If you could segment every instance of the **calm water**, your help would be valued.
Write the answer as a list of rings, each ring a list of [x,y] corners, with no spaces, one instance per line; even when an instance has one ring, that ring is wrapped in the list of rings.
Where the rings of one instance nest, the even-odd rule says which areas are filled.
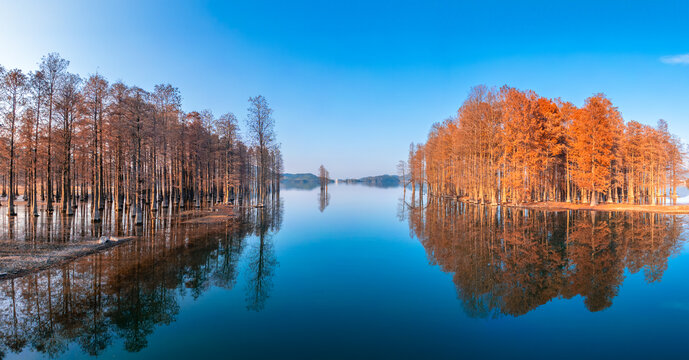
[[[95,355],[111,358],[520,358],[684,358],[689,330],[689,260],[683,216],[565,212],[549,213],[478,208],[449,202],[414,203],[402,200],[402,188],[382,189],[351,185],[332,186],[327,197],[317,190],[283,190],[280,201],[267,208],[250,211],[228,226],[166,224],[146,238],[44,272],[0,283],[0,358],[86,358]]]

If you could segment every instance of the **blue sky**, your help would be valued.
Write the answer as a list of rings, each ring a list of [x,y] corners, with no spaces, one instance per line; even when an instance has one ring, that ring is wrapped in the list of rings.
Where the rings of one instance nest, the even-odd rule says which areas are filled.
[[[171,83],[182,91],[184,111],[209,109],[216,115],[232,111],[241,119],[246,118],[247,98],[261,93],[272,105],[287,172],[315,172],[322,162],[335,177],[355,177],[394,172],[396,161],[406,158],[409,142],[423,142],[432,124],[454,114],[472,85],[509,86],[534,90],[543,96],[560,97],[579,105],[594,92],[605,92],[626,119],[654,125],[660,117],[669,121],[671,131],[689,141],[689,56],[680,56],[689,53],[689,1],[468,1],[378,1],[272,1],[122,1],[3,1],[0,14],[0,65],[32,71],[45,53],[56,52],[71,61],[70,70],[85,76],[97,71],[112,81],[119,80],[148,89],[159,83]]]

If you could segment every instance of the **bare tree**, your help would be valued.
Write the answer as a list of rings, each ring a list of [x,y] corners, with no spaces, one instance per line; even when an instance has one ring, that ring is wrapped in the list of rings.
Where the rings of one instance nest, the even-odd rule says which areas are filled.
[[[73,207],[72,202],[73,198],[72,189],[72,142],[74,129],[73,125],[79,114],[82,99],[80,91],[81,79],[78,75],[74,74],[66,73],[63,77],[56,101],[56,109],[60,116],[62,131],[63,154],[62,173],[62,212],[68,215],[73,215]]]
[[[39,216],[37,197],[38,197],[37,190],[38,160],[39,132],[40,134],[41,112],[42,106],[45,101],[48,85],[44,72],[39,70],[30,74],[29,88],[32,99],[32,106],[36,116],[35,120],[34,141],[31,148],[32,156],[32,170],[33,174],[32,179],[32,191],[31,200],[32,216]]]
[[[46,94],[48,109],[48,122],[47,145],[47,173],[46,177],[47,183],[47,200],[46,209],[49,213],[53,211],[53,189],[52,166],[51,162],[52,158],[52,126],[54,103],[56,93],[59,85],[59,81],[69,64],[69,61],[61,58],[59,54],[55,53],[50,53],[41,60],[40,69],[44,74],[47,83]]]
[[[93,168],[92,166],[91,196],[92,204],[93,222],[101,222],[101,216],[100,210],[104,208],[103,160],[102,135],[103,120],[105,109],[105,103],[108,92],[108,82],[101,76],[97,74],[89,77],[85,84],[83,91],[84,100],[88,113],[92,121],[92,144],[91,151]]]
[[[114,148],[115,158],[112,162],[116,179],[111,179],[114,194],[115,207],[117,211],[123,210],[125,198],[129,199],[129,192],[124,192],[125,178],[125,163],[126,149],[125,140],[129,138],[129,132],[127,126],[127,101],[129,97],[130,90],[126,85],[121,82],[116,82],[110,88],[110,92],[112,99],[109,109],[109,115],[112,125],[110,130],[111,134],[110,143],[111,141],[111,148]]]
[[[321,190],[326,190],[327,192],[327,188],[329,181],[329,173],[323,165],[320,165],[319,170],[319,176],[320,186]]]
[[[25,102],[25,97],[27,81],[27,77],[18,68],[7,72],[3,77],[0,86],[1,96],[7,110],[5,117],[5,129],[9,138],[9,187],[7,216],[16,216],[14,204],[16,192],[15,191],[15,141],[16,131],[18,127],[18,116],[21,109]]]
[[[406,193],[406,187],[409,181],[408,178],[408,166],[407,164],[404,160],[400,160],[397,165],[397,170],[399,178],[400,176],[400,181],[403,187],[403,193]]]
[[[266,189],[266,182],[268,155],[268,149],[273,142],[275,137],[274,130],[274,121],[272,117],[272,110],[269,106],[267,100],[261,95],[249,98],[249,103],[247,123],[250,135],[254,144],[257,148],[258,156],[258,195],[262,202]]]
[[[0,102],[0,124],[2,124],[2,120],[5,116],[5,111],[1,101]],[[0,65],[0,79],[3,79],[5,75],[5,69],[4,67]],[[1,207],[2,203],[0,200],[0,205]],[[0,161],[1,159],[1,154],[0,156]],[[1,91],[1,87],[0,90]],[[1,92],[0,93],[1,96]],[[0,129],[1,131],[1,127]]]
[[[135,221],[135,225],[142,225],[143,221],[143,215],[142,211],[144,195],[143,179],[142,175],[143,171],[142,162],[142,149],[144,138],[144,126],[151,109],[148,102],[149,93],[138,87],[131,88],[131,95],[128,100],[128,105],[130,120],[131,132],[134,142],[132,177],[135,181],[134,187],[135,201],[134,207]]]
[[[218,121],[217,125],[221,143],[221,147],[224,153],[223,165],[224,181],[224,202],[229,203],[231,198],[236,199],[240,178],[237,170],[238,154],[237,143],[239,139],[237,120],[233,113],[228,113],[221,116]]]
[[[152,98],[155,107],[156,117],[160,119],[160,128],[162,145],[163,167],[161,178],[162,182],[163,202],[162,207],[167,208],[172,203],[173,189],[174,188],[173,181],[174,174],[173,173],[172,158],[170,155],[170,146],[171,136],[170,132],[173,131],[173,123],[178,117],[180,111],[181,101],[181,97],[178,89],[168,84],[160,84],[155,86]]]

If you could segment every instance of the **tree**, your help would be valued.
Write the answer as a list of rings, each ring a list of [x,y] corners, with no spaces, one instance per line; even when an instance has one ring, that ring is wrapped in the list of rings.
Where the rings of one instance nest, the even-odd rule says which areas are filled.
[[[329,174],[328,172],[323,165],[320,165],[318,173],[319,173],[319,177],[320,187],[322,191],[324,190],[328,191],[327,190],[329,179]]]
[[[610,168],[614,159],[614,151],[619,145],[619,134],[624,132],[624,125],[617,109],[603,94],[596,94],[586,100],[585,107],[580,110],[571,125],[571,129],[573,141],[572,156],[575,166],[573,173],[573,179],[578,186],[589,194],[591,205],[596,205],[600,194],[606,191],[610,185],[611,179]]]
[[[116,203],[115,208],[119,211],[124,209],[125,199],[129,199],[130,191],[125,192],[124,185],[125,187],[126,153],[127,148],[125,141],[130,138],[128,118],[128,101],[130,94],[130,90],[126,85],[121,82],[116,82],[110,88],[110,93],[113,100],[109,107],[109,117],[111,120],[111,126],[109,130],[111,138],[110,140],[111,148],[114,148],[115,158],[112,162],[116,179],[112,180],[113,184],[114,200]]]
[[[252,141],[257,148],[258,156],[257,155],[258,163],[258,197],[262,200],[265,195],[266,187],[266,179],[268,168],[268,149],[273,142],[275,137],[274,130],[274,121],[272,117],[272,110],[269,106],[267,100],[261,95],[249,98],[249,103],[247,123],[250,136],[252,137]]]
[[[239,153],[237,147],[239,139],[237,119],[233,113],[228,113],[221,116],[218,120],[217,126],[220,138],[221,148],[223,151],[222,164],[224,179],[224,202],[228,203],[233,202],[238,196],[240,181],[239,170],[238,166],[239,162]]]
[[[163,169],[162,179],[164,191],[162,208],[167,208],[172,201],[174,185],[173,180],[174,177],[172,164],[173,160],[170,151],[172,137],[170,132],[174,131],[174,125],[179,116],[181,101],[181,96],[178,89],[169,84],[160,84],[155,86],[152,98],[155,105],[156,116],[161,120],[160,128],[162,141]]]
[[[100,210],[104,208],[103,152],[103,141],[102,137],[103,119],[106,106],[106,101],[108,94],[108,82],[101,76],[97,74],[89,77],[84,86],[83,94],[85,106],[92,121],[92,145],[91,149],[92,163],[91,190],[93,222],[101,222],[101,217]]]
[[[38,209],[38,196],[37,189],[38,167],[38,157],[39,137],[41,121],[41,113],[42,105],[44,104],[48,87],[48,83],[44,72],[39,70],[30,74],[29,88],[30,90],[35,116],[35,120],[34,124],[35,128],[33,132],[34,137],[31,149],[32,159],[32,188],[31,205],[33,217],[39,216]]]
[[[15,198],[16,194],[15,189],[15,137],[18,126],[18,121],[19,113],[24,105],[27,82],[27,77],[18,69],[13,69],[4,74],[0,88],[2,99],[8,109],[5,118],[5,130],[8,134],[9,138],[9,187],[7,216],[16,216],[15,205]]]
[[[62,174],[62,188],[61,192],[62,198],[62,213],[69,215],[73,215],[73,202],[76,200],[73,193],[72,168],[72,143],[74,131],[74,124],[80,115],[81,105],[82,100],[80,87],[82,79],[76,74],[66,73],[61,81],[61,86],[59,90],[55,104],[57,112],[60,115],[63,150]]]
[[[406,187],[408,184],[408,167],[407,162],[403,160],[399,160],[397,166],[397,172],[403,186],[406,192]]]
[[[53,211],[53,189],[52,166],[52,131],[53,115],[55,96],[59,87],[60,80],[69,64],[69,61],[62,59],[58,53],[51,53],[41,59],[40,70],[44,74],[46,82],[46,96],[48,104],[48,122],[47,145],[47,166],[46,171],[47,193],[47,200],[46,209],[49,213]]]
[[[133,140],[133,144],[131,173],[130,178],[134,182],[133,187],[130,181],[129,191],[133,193],[134,204],[133,213],[135,217],[135,225],[143,225],[143,201],[144,197],[143,174],[144,170],[142,164],[142,148],[144,144],[144,137],[146,134],[144,130],[145,123],[151,110],[148,101],[149,94],[145,90],[135,87],[130,90],[130,96],[126,99],[129,130],[129,134]]]

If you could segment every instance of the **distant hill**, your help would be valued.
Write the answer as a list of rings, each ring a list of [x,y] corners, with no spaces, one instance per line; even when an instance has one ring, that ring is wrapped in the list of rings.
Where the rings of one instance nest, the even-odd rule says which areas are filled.
[[[317,175],[309,173],[302,173],[296,174],[286,173],[281,176],[281,185],[287,189],[302,189],[309,190],[320,186],[320,181]],[[352,184],[360,184],[378,187],[395,187],[400,186],[400,178],[396,175],[381,175],[377,176],[371,176],[354,179],[339,179],[337,183]],[[332,179],[328,182],[333,183]]]
[[[375,176],[364,177],[357,179],[341,179],[337,181],[339,182],[351,184],[362,184],[371,186],[382,187],[395,187],[400,186],[400,181],[399,176],[395,175],[381,175]]]
[[[317,176],[313,174],[309,173],[300,173],[296,174],[284,173],[282,176],[281,181],[285,182],[289,181],[298,182],[308,182],[317,181],[319,180]]]
[[[307,190],[315,188],[320,186],[320,181],[319,177],[313,174],[309,173],[304,173],[294,174],[286,173],[281,175],[281,186],[287,189],[303,189]],[[330,180],[330,184],[335,181]]]

